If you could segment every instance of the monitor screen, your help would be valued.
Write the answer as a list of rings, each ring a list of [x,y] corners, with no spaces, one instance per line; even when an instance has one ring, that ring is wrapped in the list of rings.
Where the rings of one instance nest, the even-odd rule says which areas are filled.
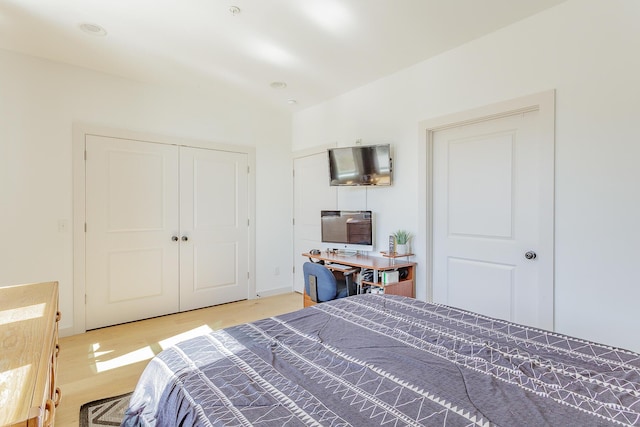
[[[392,163],[390,149],[390,144],[385,145],[361,146],[334,148],[328,150],[330,181],[330,186],[391,185],[392,175]]]
[[[373,250],[373,228],[372,215],[371,211],[351,211],[329,210],[323,210],[321,213],[321,239],[329,248],[360,250]]]

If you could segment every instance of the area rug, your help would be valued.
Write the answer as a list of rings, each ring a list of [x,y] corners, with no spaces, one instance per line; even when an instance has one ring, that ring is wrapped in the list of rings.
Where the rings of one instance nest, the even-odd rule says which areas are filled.
[[[102,399],[81,405],[79,420],[80,427],[116,426],[120,426],[122,420],[130,399],[132,393],[128,393],[118,396]]]

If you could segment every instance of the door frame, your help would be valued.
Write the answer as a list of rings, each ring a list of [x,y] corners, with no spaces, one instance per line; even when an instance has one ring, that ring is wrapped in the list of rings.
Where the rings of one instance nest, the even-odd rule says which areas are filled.
[[[249,171],[248,182],[248,213],[249,219],[248,266],[249,270],[248,293],[249,299],[257,298],[256,291],[256,237],[255,226],[256,222],[255,181],[256,160],[254,147],[226,144],[208,141],[196,140],[150,133],[111,128],[102,126],[83,123],[74,123],[72,131],[73,211],[73,321],[72,334],[86,333],[86,309],[85,305],[86,285],[86,247],[85,242],[86,204],[85,135],[91,135],[163,144],[241,153],[248,156]]]
[[[554,160],[548,170],[543,171],[544,178],[550,180],[550,184],[553,191],[549,198],[547,207],[552,213],[543,227],[552,230],[549,243],[541,248],[545,253],[551,254],[550,270],[542,272],[544,277],[550,277],[555,283],[555,234],[554,230],[555,214],[555,90],[550,90],[525,96],[435,118],[424,120],[419,123],[419,199],[425,203],[419,203],[419,235],[426,237],[415,243],[419,246],[420,252],[424,254],[419,260],[420,264],[425,266],[426,295],[417,295],[418,298],[424,298],[428,301],[433,301],[433,208],[433,166],[434,162],[433,151],[434,146],[433,137],[435,132],[446,129],[524,113],[538,110],[542,124],[541,135],[548,142],[544,145],[544,149],[551,150]],[[550,318],[554,319],[554,283],[550,292],[546,293],[541,300],[541,306],[550,312]]]
[[[292,263],[293,267],[291,272],[292,276],[291,277],[292,289],[294,292],[296,288],[296,284],[295,280],[296,276],[295,272],[296,260],[303,255],[300,253],[295,253],[296,245],[295,220],[296,208],[295,191],[296,187],[295,166],[295,160],[320,154],[327,151],[328,149],[337,147],[337,143],[334,143],[317,146],[305,149],[294,151],[291,157],[292,179],[292,198],[293,198],[291,207],[292,223],[291,221],[292,231]],[[337,192],[336,194],[336,207],[337,205]],[[327,162],[327,168],[329,167]]]

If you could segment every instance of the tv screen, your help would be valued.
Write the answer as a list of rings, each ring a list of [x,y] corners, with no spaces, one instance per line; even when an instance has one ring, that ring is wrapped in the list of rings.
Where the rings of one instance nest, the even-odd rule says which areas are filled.
[[[372,215],[371,211],[351,211],[329,210],[323,210],[321,213],[321,241],[331,248],[354,250],[373,250],[373,232]]]
[[[354,186],[367,185],[372,186],[376,185],[381,186],[386,186],[391,185],[392,179],[392,162],[389,143],[384,145],[360,146],[333,148],[328,150],[330,181],[330,186]]]

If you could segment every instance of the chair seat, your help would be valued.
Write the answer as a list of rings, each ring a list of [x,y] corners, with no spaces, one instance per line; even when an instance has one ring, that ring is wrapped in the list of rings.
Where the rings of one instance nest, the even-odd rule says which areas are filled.
[[[340,283],[338,283],[338,287],[337,291],[336,299],[341,298],[347,297],[348,295],[348,291],[347,287],[345,283],[342,283],[342,287]]]

